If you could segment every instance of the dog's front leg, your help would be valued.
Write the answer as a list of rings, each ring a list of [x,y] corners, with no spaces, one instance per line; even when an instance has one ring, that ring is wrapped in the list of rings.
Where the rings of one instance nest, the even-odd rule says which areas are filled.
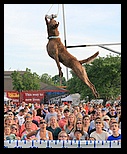
[[[63,77],[63,72],[62,72],[59,60],[58,53],[58,48],[56,51],[55,57],[54,57],[59,71],[59,76],[62,77]]]

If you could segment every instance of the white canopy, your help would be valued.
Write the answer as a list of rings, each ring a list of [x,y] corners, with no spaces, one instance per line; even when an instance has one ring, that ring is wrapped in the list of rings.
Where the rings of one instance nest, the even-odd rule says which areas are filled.
[[[66,97],[61,99],[61,101],[73,101],[72,97],[70,95]]]
[[[4,97],[4,101],[8,101],[9,99],[9,97],[8,99],[5,95]]]

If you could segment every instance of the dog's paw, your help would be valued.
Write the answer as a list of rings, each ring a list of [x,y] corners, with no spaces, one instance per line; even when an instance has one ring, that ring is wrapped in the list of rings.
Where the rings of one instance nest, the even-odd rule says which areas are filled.
[[[100,96],[96,90],[95,95],[95,97],[97,98],[101,97]]]

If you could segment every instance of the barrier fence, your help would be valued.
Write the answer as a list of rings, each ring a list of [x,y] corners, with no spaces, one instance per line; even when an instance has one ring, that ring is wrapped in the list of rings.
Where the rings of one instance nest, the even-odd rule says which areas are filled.
[[[68,141],[64,140],[29,140],[31,141],[23,140],[8,140],[4,141],[4,148],[121,148],[121,142],[119,141],[94,141],[86,140],[82,141],[76,140],[66,140]]]

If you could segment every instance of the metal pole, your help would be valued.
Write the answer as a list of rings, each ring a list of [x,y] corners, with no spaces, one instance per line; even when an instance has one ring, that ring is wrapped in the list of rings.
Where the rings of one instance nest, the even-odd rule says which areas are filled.
[[[109,44],[99,44],[87,45],[79,45],[67,46],[65,47],[67,48],[80,47],[85,47],[93,46],[97,46],[101,45],[99,46],[110,45],[120,45],[122,43],[109,43],[111,44],[107,43]]]
[[[64,38],[65,48],[66,46],[66,34],[65,25],[65,21],[64,8],[64,4],[62,4],[63,15],[63,19],[64,29]],[[66,67],[67,81],[68,79],[68,68]]]
[[[99,47],[106,49],[115,53],[120,54],[122,53],[118,52],[117,52],[109,48],[99,45]]]

